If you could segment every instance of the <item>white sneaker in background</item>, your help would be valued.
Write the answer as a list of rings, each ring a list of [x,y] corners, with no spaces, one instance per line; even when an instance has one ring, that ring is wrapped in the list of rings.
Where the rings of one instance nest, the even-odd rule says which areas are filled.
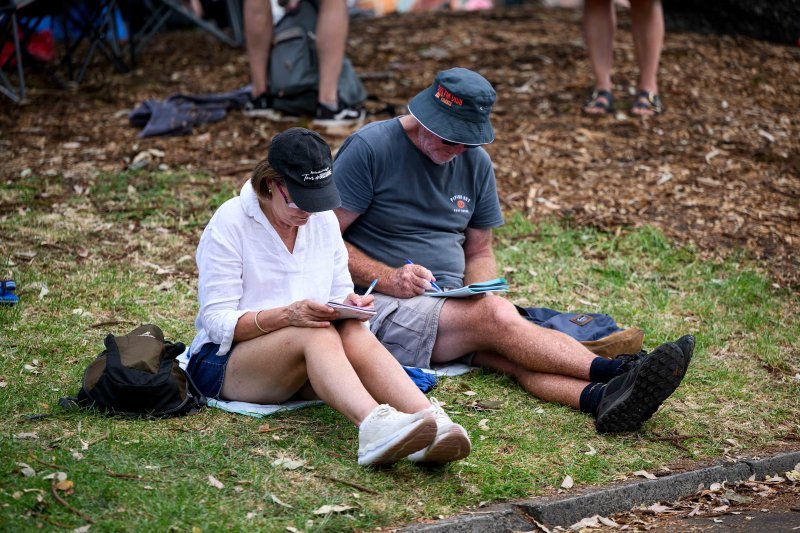
[[[471,442],[466,431],[461,425],[454,423],[441,407],[436,398],[430,398],[431,406],[428,410],[435,418],[437,426],[437,433],[433,442],[426,448],[412,454],[408,458],[411,462],[422,463],[441,464],[462,459],[469,455],[471,448]]]
[[[400,412],[388,405],[383,404],[376,407],[362,422],[359,427],[358,465],[382,465],[394,463],[410,454],[426,447],[432,443],[437,431],[436,423],[431,413],[427,409],[413,414],[408,414]]]

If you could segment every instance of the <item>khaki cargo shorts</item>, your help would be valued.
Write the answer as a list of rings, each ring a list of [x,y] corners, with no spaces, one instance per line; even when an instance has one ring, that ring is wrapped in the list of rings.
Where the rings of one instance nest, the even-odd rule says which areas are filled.
[[[406,366],[430,368],[430,360],[437,333],[440,313],[446,299],[424,296],[402,299],[375,293],[375,306],[377,313],[370,321],[370,329],[397,361]]]

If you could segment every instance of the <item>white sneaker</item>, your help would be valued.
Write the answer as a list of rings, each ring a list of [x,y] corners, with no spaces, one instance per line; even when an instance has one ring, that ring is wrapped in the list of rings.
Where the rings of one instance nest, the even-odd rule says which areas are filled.
[[[427,409],[413,414],[402,413],[390,406],[384,404],[376,407],[362,422],[359,427],[358,465],[378,465],[394,463],[410,454],[426,447],[433,442],[436,432],[436,423],[431,413]]]
[[[408,456],[409,461],[420,463],[437,463],[441,464],[462,459],[469,455],[471,448],[471,442],[466,431],[461,425],[454,423],[441,407],[436,398],[430,398],[431,406],[426,410],[434,416],[437,426],[437,433],[433,442],[426,448]]]

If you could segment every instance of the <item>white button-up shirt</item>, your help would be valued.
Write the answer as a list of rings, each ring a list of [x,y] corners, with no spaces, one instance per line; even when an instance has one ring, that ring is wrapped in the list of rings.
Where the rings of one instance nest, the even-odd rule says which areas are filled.
[[[239,196],[228,200],[215,213],[202,234],[196,256],[199,271],[198,292],[200,309],[195,322],[197,333],[190,347],[190,354],[196,353],[205,343],[212,342],[220,345],[218,355],[225,355],[230,349],[238,319],[247,312],[286,306],[298,300],[309,299],[322,303],[329,301],[340,302],[353,291],[353,283],[348,270],[348,255],[339,230],[338,220],[332,211],[321,212],[311,216],[305,225],[299,227],[293,252],[289,251],[260,208],[257,196],[248,179]]]

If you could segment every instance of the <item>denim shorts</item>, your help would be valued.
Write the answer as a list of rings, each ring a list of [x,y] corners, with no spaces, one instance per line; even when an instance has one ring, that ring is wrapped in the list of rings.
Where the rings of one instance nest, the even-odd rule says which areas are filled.
[[[224,379],[226,368],[235,344],[233,344],[227,354],[223,355],[217,355],[220,345],[213,343],[206,343],[201,347],[199,351],[191,356],[188,364],[186,370],[199,390],[208,398],[213,399],[219,399]]]

